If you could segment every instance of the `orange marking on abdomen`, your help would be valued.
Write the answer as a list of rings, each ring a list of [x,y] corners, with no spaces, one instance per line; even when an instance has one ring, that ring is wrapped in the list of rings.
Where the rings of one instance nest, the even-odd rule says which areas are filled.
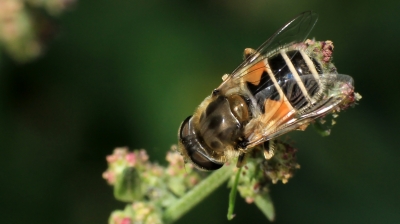
[[[244,80],[253,84],[254,85],[259,85],[261,78],[262,75],[265,70],[265,63],[262,61],[259,62],[249,68],[248,69],[248,73],[244,76]]]
[[[291,116],[287,116],[293,109],[293,108],[289,103],[282,100],[274,101],[276,100],[266,99],[264,105],[264,111],[263,118],[262,120],[267,124],[274,125],[278,122],[280,123],[292,117],[292,114]]]

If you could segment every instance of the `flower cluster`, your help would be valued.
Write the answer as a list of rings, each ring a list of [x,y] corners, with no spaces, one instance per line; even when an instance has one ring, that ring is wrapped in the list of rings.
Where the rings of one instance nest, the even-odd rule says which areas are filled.
[[[317,41],[308,39],[304,42],[307,46],[306,51],[308,51],[312,58],[316,59],[317,61],[321,66],[322,72],[327,74],[332,73],[337,73],[336,68],[332,62],[332,56],[334,47],[333,42],[329,40],[323,41]]]
[[[148,202],[134,202],[133,204],[127,205],[123,211],[117,210],[112,213],[109,219],[109,224],[129,224],[140,223],[163,224],[160,211],[157,211],[157,207],[152,204]]]
[[[295,171],[301,167],[297,162],[296,155],[297,149],[286,143],[279,140],[275,140],[275,155],[269,160],[263,162],[262,169],[264,173],[274,184],[281,180],[285,185],[293,175]]]
[[[34,59],[42,53],[45,46],[45,42],[55,33],[55,27],[49,19],[48,15],[57,16],[75,2],[75,0],[0,0],[0,44],[9,55],[15,60],[19,62],[25,62]],[[46,9],[44,11],[39,9]]]
[[[188,164],[184,165],[183,159],[179,153],[172,151],[167,152],[166,160],[170,163],[167,167],[163,167],[157,164],[149,162],[149,157],[145,150],[141,150],[129,151],[127,147],[115,148],[112,155],[107,156],[108,168],[103,174],[103,178],[107,180],[108,183],[114,187],[114,196],[119,200],[130,203],[123,211],[117,211],[113,212],[108,223],[116,224],[129,223],[161,223],[163,210],[175,202],[200,181],[200,176],[193,169],[192,165]]]

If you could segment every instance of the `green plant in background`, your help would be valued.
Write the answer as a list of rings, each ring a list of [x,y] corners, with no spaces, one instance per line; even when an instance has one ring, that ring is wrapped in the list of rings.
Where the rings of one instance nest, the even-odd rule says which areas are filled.
[[[0,0],[0,46],[16,61],[21,63],[29,61],[39,56],[45,48],[47,42],[55,32],[55,26],[49,18],[60,15],[65,10],[75,2],[75,0]]]

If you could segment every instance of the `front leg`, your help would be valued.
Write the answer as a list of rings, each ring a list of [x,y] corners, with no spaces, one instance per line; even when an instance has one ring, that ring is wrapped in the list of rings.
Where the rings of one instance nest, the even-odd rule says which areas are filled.
[[[268,141],[263,143],[263,149],[264,147],[263,153],[266,160],[268,160],[272,158],[274,156],[275,152],[276,144],[274,140],[270,140]]]

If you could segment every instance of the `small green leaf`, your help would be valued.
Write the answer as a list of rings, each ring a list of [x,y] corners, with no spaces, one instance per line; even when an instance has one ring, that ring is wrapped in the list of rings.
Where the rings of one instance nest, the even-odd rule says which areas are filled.
[[[275,212],[274,208],[273,203],[268,193],[265,194],[256,196],[254,201],[257,206],[264,214],[268,219],[270,222],[274,221],[275,217]]]
[[[330,128],[324,126],[320,121],[315,121],[313,125],[315,129],[322,137],[326,137],[330,135],[331,131]]]
[[[141,180],[138,170],[133,167],[126,167],[121,174],[117,176],[117,180],[115,184],[114,190],[114,194],[115,198],[121,201],[126,202],[131,202],[135,200],[140,200],[143,196],[144,195],[141,189]]]

